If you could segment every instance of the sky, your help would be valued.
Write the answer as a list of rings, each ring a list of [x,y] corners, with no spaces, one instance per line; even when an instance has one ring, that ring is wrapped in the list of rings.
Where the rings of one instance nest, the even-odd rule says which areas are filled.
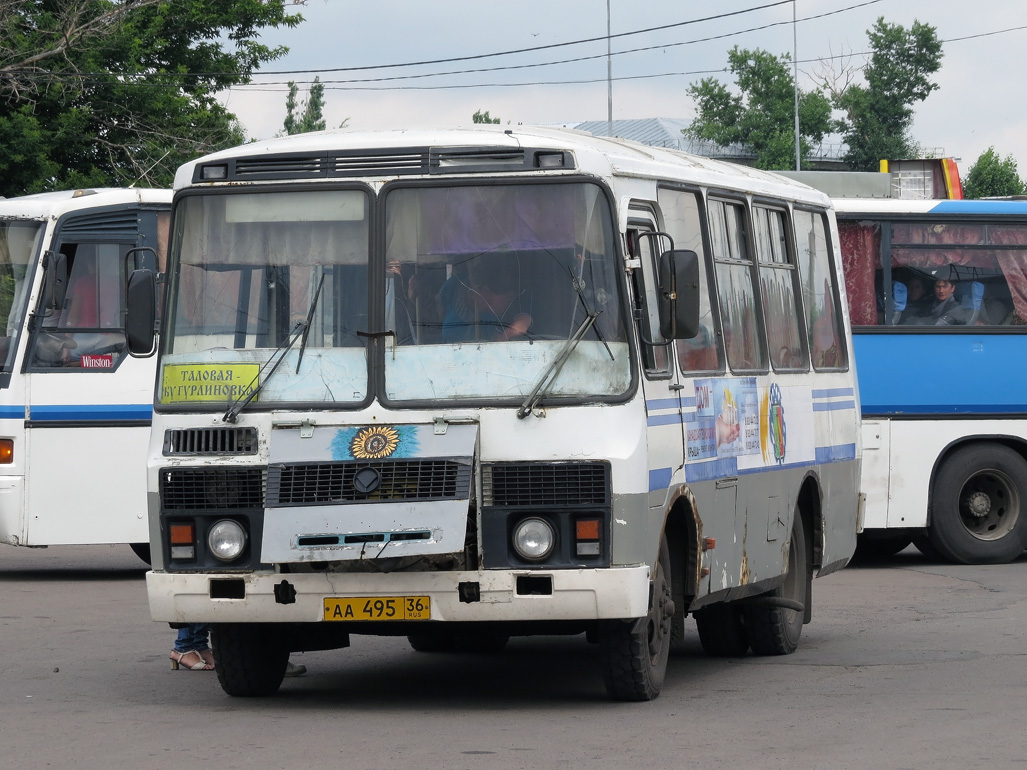
[[[726,55],[733,46],[795,56],[799,64],[799,85],[806,91],[825,78],[857,77],[869,49],[867,32],[878,18],[908,28],[916,21],[933,25],[943,43],[942,67],[933,77],[939,88],[917,106],[912,138],[935,154],[957,158],[962,176],[990,146],[1002,157],[1013,156],[1021,177],[1027,177],[1027,92],[1021,77],[1027,40],[1027,1],[1019,0],[723,0],[716,2],[685,2],[670,0],[520,0],[514,4],[475,0],[376,0],[372,2],[309,0],[294,8],[306,19],[294,29],[263,30],[262,43],[289,47],[288,55],[264,65],[251,84],[224,93],[223,103],[240,119],[250,139],[269,139],[282,131],[289,80],[297,82],[302,98],[316,74],[326,86],[324,115],[329,126],[360,129],[467,125],[476,111],[487,111],[504,124],[561,124],[608,119],[611,102],[613,119],[668,118],[691,120],[696,112],[687,87],[705,77],[715,77],[732,86]]]

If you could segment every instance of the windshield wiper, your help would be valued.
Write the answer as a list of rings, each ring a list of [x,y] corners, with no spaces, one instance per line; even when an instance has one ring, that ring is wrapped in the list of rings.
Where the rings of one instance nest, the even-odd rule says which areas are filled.
[[[598,316],[598,313],[589,308],[588,303],[583,292],[583,281],[580,276],[572,279],[572,285],[576,291],[582,306],[586,314]],[[606,340],[599,326],[594,326],[595,333],[598,339],[603,345],[610,356],[611,361],[615,361],[615,357]]]
[[[274,373],[296,341],[300,336],[300,332],[306,329],[305,322],[299,321],[289,334],[289,338],[277,348],[260,368],[250,384],[258,383],[246,396],[242,397],[229,406],[222,418],[223,422],[235,423],[238,415],[257,395]],[[274,363],[266,377],[261,378],[262,373],[274,359]]]
[[[322,273],[312,302],[307,314],[304,325],[301,343],[298,353],[296,372],[298,374],[306,346],[309,333],[323,284],[324,280],[324,273]]]
[[[598,312],[590,312],[575,331],[567,340],[559,353],[545,370],[537,383],[517,411],[517,418],[522,419],[532,412],[555,381],[567,360],[585,334],[594,324],[599,314]]]

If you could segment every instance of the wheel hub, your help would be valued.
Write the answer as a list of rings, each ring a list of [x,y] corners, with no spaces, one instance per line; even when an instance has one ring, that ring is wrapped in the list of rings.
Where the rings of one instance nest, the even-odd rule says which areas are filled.
[[[991,509],[991,499],[986,493],[979,491],[974,491],[968,497],[966,501],[966,507],[969,513],[974,517],[978,519],[986,518],[989,514]]]

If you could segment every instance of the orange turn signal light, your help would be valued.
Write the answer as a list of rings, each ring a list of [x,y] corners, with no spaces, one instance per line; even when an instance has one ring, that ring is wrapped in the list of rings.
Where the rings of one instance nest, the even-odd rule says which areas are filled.
[[[576,540],[600,540],[600,521],[597,519],[580,519],[575,522],[576,530]]]
[[[0,464],[10,464],[14,462],[14,439],[0,439]]]
[[[195,540],[195,524],[191,523],[174,523],[169,525],[169,537],[171,545],[192,545]]]

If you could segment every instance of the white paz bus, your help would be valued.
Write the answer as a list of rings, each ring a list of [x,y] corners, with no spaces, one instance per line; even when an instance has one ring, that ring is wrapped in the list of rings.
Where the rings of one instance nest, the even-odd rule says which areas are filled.
[[[152,412],[153,363],[128,356],[125,331],[126,277],[138,267],[163,265],[170,215],[171,191],[136,189],[87,189],[0,200],[0,543],[36,547],[73,544],[129,544],[145,560],[149,550],[146,516],[145,456]]]
[[[416,650],[499,650],[513,634],[581,634],[599,646],[606,687],[614,699],[649,700],[661,690],[672,641],[694,615],[704,649],[715,655],[789,654],[811,616],[811,578],[844,567],[855,549],[860,461],[859,408],[833,212],[826,195],[771,175],[653,148],[556,129],[482,127],[462,130],[315,133],[245,146],[196,160],[177,172],[148,468],[152,567],[147,583],[152,618],[173,623],[210,622],[221,687],[231,695],[268,695],[279,689],[290,651],[346,647],[350,634],[405,635]],[[129,282],[129,341],[136,355],[153,349],[154,273],[141,268]]]

